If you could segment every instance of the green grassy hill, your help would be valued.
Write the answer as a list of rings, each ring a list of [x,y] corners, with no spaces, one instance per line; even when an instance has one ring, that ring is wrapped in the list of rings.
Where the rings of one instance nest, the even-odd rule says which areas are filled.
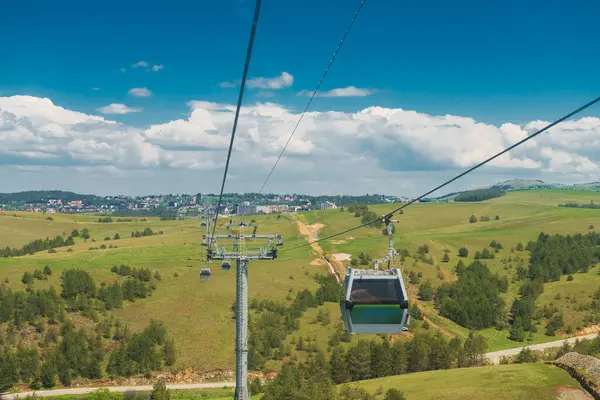
[[[179,355],[175,369],[193,365],[204,370],[231,369],[234,363],[234,325],[230,308],[235,298],[234,270],[221,272],[218,262],[211,263],[213,274],[211,280],[201,281],[199,275],[203,250],[200,244],[203,231],[198,220],[170,221],[149,218],[145,221],[97,223],[98,216],[53,214],[50,221],[47,213],[0,213],[0,246],[20,247],[30,240],[69,233],[74,229],[88,228],[94,243],[77,238],[74,246],[58,248],[55,254],[43,252],[21,257],[0,259],[0,279],[7,287],[17,290],[27,289],[21,282],[22,273],[49,265],[54,273],[48,281],[35,281],[34,288],[54,286],[59,290],[61,270],[80,266],[90,271],[97,283],[114,281],[119,277],[109,271],[113,265],[127,264],[159,271],[162,278],[151,298],[124,303],[123,308],[112,312],[118,319],[136,329],[144,328],[152,317],[163,320],[177,345]],[[408,207],[403,215],[397,215],[395,246],[408,248],[413,255],[420,245],[428,244],[434,261],[433,266],[407,257],[401,269],[423,273],[421,280],[430,280],[434,286],[453,280],[458,248],[465,245],[471,251],[466,262],[472,261],[474,252],[488,246],[491,240],[500,241],[504,247],[493,260],[484,260],[492,271],[513,278],[517,262],[502,263],[502,258],[523,258],[526,267],[529,253],[510,250],[519,242],[535,240],[541,231],[549,233],[587,233],[591,224],[600,228],[600,210],[557,207],[567,202],[588,203],[592,200],[600,200],[600,194],[591,192],[547,191],[512,192],[502,197],[478,203],[422,203]],[[250,298],[281,300],[305,288],[314,292],[318,285],[311,276],[315,273],[328,274],[328,266],[314,261],[319,256],[308,247],[285,252],[298,244],[305,243],[292,216],[254,216],[260,226],[259,233],[281,233],[285,239],[278,260],[250,263]],[[575,330],[582,327],[585,315],[580,306],[591,302],[591,295],[600,285],[600,276],[593,267],[587,274],[575,274],[574,280],[547,283],[538,305],[553,303],[565,314],[565,325]],[[387,249],[387,240],[378,229],[364,228],[320,244],[326,252],[357,254],[364,250],[374,257],[382,257]],[[319,347],[326,348],[329,336],[339,327],[339,311],[334,303],[324,305],[331,312],[331,323],[324,325],[315,322],[317,310],[311,309],[301,318],[299,331],[292,333],[285,342],[293,346],[293,340],[302,336],[315,337]],[[347,212],[328,210],[301,214],[305,221],[324,225],[318,234],[322,237],[360,224],[360,219]],[[466,337],[468,330],[438,315],[431,302],[418,302],[429,320],[449,335]],[[492,351],[523,345],[509,340],[507,332],[492,329],[483,330]],[[147,227],[165,234],[131,239],[130,233]],[[555,340],[560,336],[548,337],[541,328],[530,339],[531,343]],[[398,205],[382,205],[370,207],[379,215],[388,212]],[[519,284],[511,283],[506,298],[508,304],[516,296]],[[491,217],[492,221],[468,223],[471,215]],[[88,250],[101,244],[118,245],[116,249]],[[418,285],[408,285],[411,298],[416,299]],[[444,249],[449,250],[450,263],[441,262]],[[113,237],[116,232],[120,234],[121,240],[103,241],[106,236]],[[276,368],[279,362],[272,362],[268,367]]]
[[[431,371],[356,382],[349,385],[359,385],[373,394],[384,392],[391,388],[396,388],[404,392],[407,399],[434,400],[465,400],[474,399],[499,400],[503,399],[518,400],[540,400],[553,399],[557,394],[580,389],[578,382],[569,376],[568,372],[553,366],[538,363],[536,364],[517,364],[447,370]],[[383,399],[383,395],[378,395],[375,399]]]

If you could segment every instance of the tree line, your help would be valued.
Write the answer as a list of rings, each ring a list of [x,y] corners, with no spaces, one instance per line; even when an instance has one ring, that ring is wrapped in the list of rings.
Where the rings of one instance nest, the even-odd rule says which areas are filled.
[[[66,239],[62,236],[58,235],[54,238],[37,239],[26,244],[20,249],[7,247],[3,249],[0,247],[0,257],[15,257],[27,255],[31,255],[37,252],[54,249],[60,247],[70,246],[75,244],[73,237],[70,234]]]
[[[291,355],[291,347],[283,345],[285,338],[291,333],[299,328],[299,319],[308,308],[315,308],[327,302],[338,302],[341,296],[342,287],[332,275],[316,275],[315,278],[320,285],[315,294],[307,289],[298,292],[293,300],[288,292],[288,301],[292,300],[290,304],[264,299],[260,300],[255,298],[250,301],[249,308],[250,312],[249,325],[249,348],[248,359],[249,369],[260,370],[264,367],[265,362],[269,360],[281,360]],[[231,308],[235,312],[235,303]]]
[[[157,285],[154,281],[142,280],[137,276],[128,278],[121,284],[114,282],[109,284],[101,283],[99,290],[89,272],[81,269],[66,269],[61,276],[61,290],[60,295],[53,286],[48,289],[23,291],[15,291],[4,286],[0,286],[0,323],[10,322],[19,328],[28,323],[34,325],[44,324],[42,319],[46,319],[51,323],[64,320],[65,312],[80,312],[92,318],[97,318],[97,311],[108,310],[121,307],[123,300],[134,301],[138,298],[149,297]],[[144,271],[142,278],[146,280],[148,273]],[[155,274],[154,279],[161,277]],[[44,272],[51,272],[49,268]]]
[[[559,207],[572,208],[579,208],[596,209],[600,209],[600,204],[594,204],[592,200],[589,204],[581,204],[573,202],[571,202],[564,204],[560,204]]]
[[[454,199],[457,202],[476,202],[499,197],[504,196],[506,192],[496,187],[493,187],[488,189],[480,189],[462,192],[457,195]]]
[[[347,390],[353,386],[342,386],[341,390],[336,390],[334,385],[367,379],[431,370],[467,367],[483,364],[487,344],[483,336],[471,334],[464,342],[457,338],[449,339],[441,333],[417,332],[411,340],[397,340],[392,342],[387,335],[380,340],[360,340],[354,345],[346,346],[338,344],[333,347],[328,362],[324,353],[320,350],[308,355],[306,362],[286,361],[275,379],[259,389],[264,393],[262,399],[314,399],[318,400],[345,399],[372,399],[373,395],[363,390]],[[398,391],[387,391],[385,399],[403,398]]]
[[[168,339],[166,329],[162,323],[152,320],[147,328],[141,332],[130,335],[126,329],[121,329],[119,324],[113,335],[107,335],[99,330],[86,332],[83,328],[76,330],[71,320],[65,319],[58,330],[57,324],[51,324],[39,342],[40,351],[34,346],[27,347],[21,344],[17,345],[15,350],[10,326],[6,336],[0,329],[0,391],[6,391],[20,382],[34,390],[55,387],[58,381],[65,386],[70,386],[75,378],[100,379],[104,377],[131,376],[135,374],[145,374],[159,370],[165,365],[173,365],[176,355],[173,341]],[[114,348],[106,363],[106,354],[109,348]]]
[[[524,341],[527,335],[537,331],[537,326],[546,320],[545,334],[551,336],[564,326],[564,318],[557,308],[552,306],[536,307],[536,300],[543,291],[545,282],[558,281],[562,275],[569,275],[568,280],[573,280],[571,274],[578,272],[587,272],[591,266],[599,262],[600,258],[600,234],[593,232],[584,235],[580,234],[570,235],[551,235],[541,232],[535,242],[529,242],[526,247],[530,254],[530,260],[526,275],[524,270],[521,266],[517,272],[517,277],[525,280],[519,291],[519,297],[515,299],[510,309],[510,339],[517,341]],[[596,320],[594,313],[600,312],[600,302],[594,299],[589,307],[592,311],[592,316],[587,321]]]
[[[558,281],[561,275],[566,275],[578,272],[587,272],[592,264],[598,263],[600,259],[600,233],[594,232],[590,232],[585,235],[579,234],[562,236],[562,235],[551,235],[541,232],[535,242],[529,242],[526,248],[531,254],[529,268],[529,278],[533,280],[540,278],[543,282]]]
[[[161,230],[157,232],[154,232],[151,228],[147,227],[142,231],[132,231],[131,233],[131,237],[134,238],[139,237],[143,237],[157,235],[162,235],[163,231]]]
[[[368,205],[364,204],[352,204],[346,208],[348,212],[353,213],[355,217],[361,217],[361,223],[364,224],[368,223],[374,221],[368,225],[376,228],[381,229],[384,225],[378,214],[373,211],[369,209]]]
[[[499,293],[506,293],[508,289],[508,281],[506,276],[502,277],[491,273],[486,265],[477,260],[464,268],[464,264],[457,266],[458,281],[442,284],[435,293],[435,305],[441,315],[450,319],[462,326],[473,329],[482,329],[493,326],[501,315],[505,304]]]

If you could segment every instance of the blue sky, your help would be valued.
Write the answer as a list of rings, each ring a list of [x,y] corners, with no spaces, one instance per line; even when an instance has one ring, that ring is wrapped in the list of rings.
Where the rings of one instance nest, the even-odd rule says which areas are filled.
[[[375,91],[370,96],[317,98],[311,110],[353,113],[370,106],[419,111],[431,115],[455,115],[498,126],[506,122],[525,124],[536,119],[551,120],[600,94],[597,18],[600,13],[600,1],[515,1],[493,2],[469,1],[418,1],[368,0],[323,86],[323,91],[351,86]],[[0,64],[0,96],[25,95],[50,98],[55,105],[92,115],[99,115],[98,108],[116,102],[144,111],[109,117],[128,126],[143,129],[190,115],[189,100],[235,104],[238,88],[222,88],[219,83],[240,79],[254,3],[246,0],[158,2],[88,1],[37,2],[25,0],[4,2],[0,37],[7,38],[2,45],[3,60]],[[285,72],[293,75],[293,86],[271,91],[272,97],[260,98],[260,90],[248,89],[245,104],[268,101],[296,111],[301,110],[308,98],[296,95],[300,90],[313,90],[359,3],[353,0],[264,0],[249,76],[273,78]],[[140,98],[127,94],[131,88],[148,88],[154,95]],[[149,62],[148,68],[131,68],[138,61]],[[599,116],[598,106],[584,115]],[[145,71],[154,65],[164,66],[160,71]]]

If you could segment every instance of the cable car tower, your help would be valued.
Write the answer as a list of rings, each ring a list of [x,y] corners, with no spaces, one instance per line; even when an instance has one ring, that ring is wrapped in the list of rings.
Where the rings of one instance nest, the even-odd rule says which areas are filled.
[[[393,244],[393,222],[400,222],[391,220],[392,215],[387,215],[382,218],[385,223],[389,241],[388,252],[384,258],[373,260],[373,268],[368,270],[348,268],[344,284],[344,293],[340,303],[341,312],[347,331],[352,334],[393,334],[405,332],[410,318],[408,312],[408,297],[401,273],[395,266],[396,251]],[[379,266],[387,263],[387,268],[382,270]]]
[[[236,379],[235,400],[249,400],[248,381],[248,266],[250,260],[274,260],[277,256],[278,246],[283,245],[282,235],[256,235],[258,224],[247,224],[242,221],[238,224],[233,224],[231,220],[226,226],[227,234],[211,236],[208,227],[211,221],[207,220],[207,233],[203,235],[202,245],[207,246],[207,261],[222,260],[221,268],[228,271],[231,267],[231,260],[236,260]],[[248,252],[245,239],[266,239],[268,243],[264,246],[259,246],[258,251]],[[217,244],[216,239],[233,239],[232,251],[227,251],[225,246]],[[246,228],[253,229],[249,235],[245,233]],[[240,230],[236,232],[231,231],[234,227]]]

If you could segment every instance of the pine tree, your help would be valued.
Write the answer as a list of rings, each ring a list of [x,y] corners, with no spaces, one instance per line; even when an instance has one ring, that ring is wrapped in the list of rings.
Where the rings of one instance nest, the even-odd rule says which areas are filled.
[[[384,399],[385,400],[406,400],[406,396],[405,398],[403,391],[402,393],[399,389],[394,388],[390,388],[386,393]]]
[[[38,352],[36,348],[31,348],[27,349],[19,345],[16,354],[15,358],[19,372],[19,376],[22,382],[28,382],[39,375],[40,363],[40,357]]]
[[[53,388],[56,384],[55,377],[55,372],[51,365],[47,362],[42,365],[41,370],[41,383],[44,388],[47,389]]]
[[[334,347],[330,357],[329,366],[331,377],[336,384],[340,384],[348,381],[349,379],[348,366],[346,362],[346,354],[344,349],[342,345],[338,345]]]
[[[171,366],[175,364],[176,358],[176,354],[175,349],[174,340],[166,340],[163,350],[163,355],[165,363],[167,366]]]
[[[166,384],[164,380],[160,380],[154,384],[152,392],[150,394],[149,399],[152,400],[170,400],[171,398],[171,394],[169,389],[167,389]]]
[[[510,333],[510,339],[516,341],[522,342],[525,338],[524,329],[523,329],[521,317],[517,317],[513,322],[512,327]]]
[[[305,349],[304,345],[304,341],[302,337],[300,337],[296,345],[296,351],[303,351]]]
[[[384,377],[389,376],[393,374],[393,364],[391,343],[388,336],[384,336],[383,340],[380,346],[382,356],[380,360],[379,371],[380,376]]]
[[[394,342],[391,350],[392,368],[392,375],[398,375],[406,373],[407,369],[407,357],[406,350],[404,342],[398,340]]]
[[[347,357],[347,362],[350,376],[350,380],[363,380],[372,378],[371,363],[371,355],[369,342],[361,339],[357,344],[348,350]]]
[[[448,253],[444,253],[444,255],[442,257],[442,262],[447,263],[450,261],[450,258]]]
[[[58,373],[59,379],[60,381],[63,386],[71,386],[72,382],[73,374],[70,368],[59,368]]]
[[[0,354],[0,392],[5,392],[12,388],[18,381],[18,377],[17,366],[15,360],[14,355],[9,349],[5,349],[4,354]]]
[[[339,400],[370,400],[373,398],[370,394],[365,388],[358,386],[345,385],[340,389],[339,394]]]

